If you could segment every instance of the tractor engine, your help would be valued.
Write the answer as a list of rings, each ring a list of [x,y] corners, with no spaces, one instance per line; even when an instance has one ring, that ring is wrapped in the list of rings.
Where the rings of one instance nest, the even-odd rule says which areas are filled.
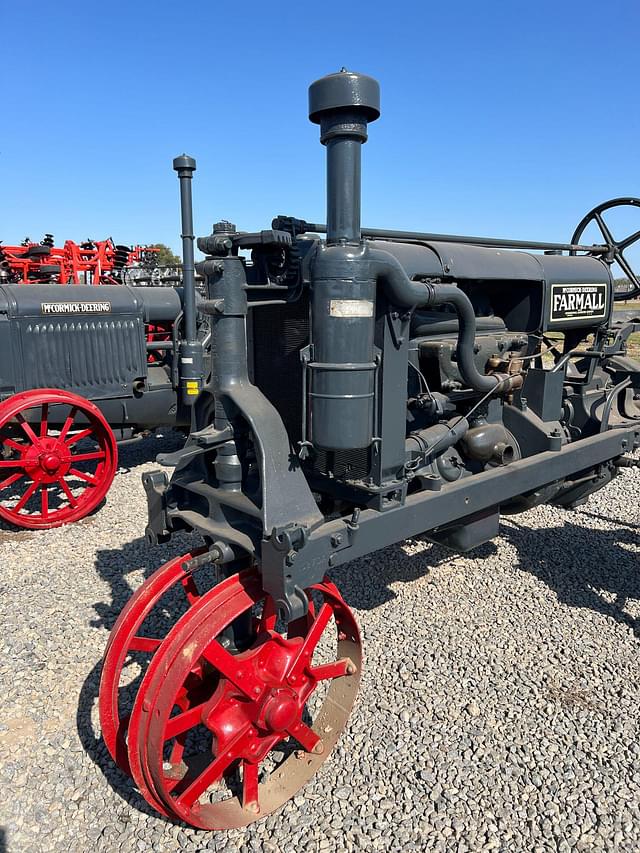
[[[189,441],[168,490],[159,473],[148,481],[151,539],[185,526],[247,547],[264,561],[266,540],[277,541],[279,524],[307,527],[300,549],[328,517],[351,518],[369,510],[380,528],[389,525],[383,543],[401,538],[409,528],[397,524],[411,501],[424,501],[424,509],[409,527],[455,549],[470,549],[497,535],[500,512],[515,512],[545,501],[573,508],[615,476],[621,453],[638,442],[640,366],[626,356],[625,342],[637,325],[611,327],[614,292],[607,247],[523,242],[360,228],[360,154],[370,123],[379,117],[378,84],[369,77],[342,71],[314,83],[309,92],[310,115],[327,150],[328,224],[320,225],[285,216],[275,217],[269,230],[247,235],[225,220],[197,244],[209,257],[199,266],[209,292],[202,309],[212,316],[212,378],[199,403],[207,415]],[[285,613],[301,615],[306,605],[293,591],[294,573],[283,571],[277,598]],[[615,452],[589,453],[607,434],[615,436]],[[280,465],[287,473],[292,492],[276,497],[283,474],[267,473]],[[326,568],[347,557],[348,547],[325,555]],[[492,494],[482,487],[483,478],[502,485]],[[568,462],[571,446],[580,462]],[[341,540],[353,539],[348,525]]]

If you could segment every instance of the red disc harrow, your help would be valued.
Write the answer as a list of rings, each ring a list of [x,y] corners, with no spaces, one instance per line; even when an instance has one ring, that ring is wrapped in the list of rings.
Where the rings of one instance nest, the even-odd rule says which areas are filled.
[[[189,554],[166,564],[142,585],[115,625],[106,651],[100,694],[100,715],[106,744],[120,767],[130,772],[147,801],[163,814],[207,830],[245,826],[277,809],[314,775],[333,747],[347,721],[357,693],[362,659],[360,639],[354,618],[335,586],[327,580],[307,591],[315,599],[306,618],[280,627],[272,600],[262,592],[259,573],[254,568],[228,578],[201,595],[190,585],[194,580],[183,569]],[[181,582],[191,605],[163,640],[137,636],[141,624],[166,591]],[[125,658],[136,649],[153,653],[138,689],[130,718],[119,712],[119,682]],[[233,641],[233,625],[250,625],[248,643],[237,649]]]
[[[72,393],[55,389],[37,389],[15,395],[0,404],[0,517],[17,526],[32,529],[56,527],[82,518],[98,506],[109,490],[117,468],[117,446],[113,433],[101,412],[93,403]]]

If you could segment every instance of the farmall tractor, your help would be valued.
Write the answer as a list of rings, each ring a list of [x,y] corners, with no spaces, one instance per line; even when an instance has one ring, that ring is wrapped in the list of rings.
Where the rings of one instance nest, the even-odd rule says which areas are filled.
[[[279,216],[267,231],[244,234],[225,221],[197,243],[207,257],[199,266],[207,288],[201,307],[211,323],[211,374],[196,402],[193,428],[184,448],[166,460],[175,467],[170,479],[162,470],[144,476],[149,508],[148,541],[164,541],[180,530],[199,535],[193,550],[158,569],[132,596],[115,625],[105,654],[99,701],[103,738],[113,758],[158,813],[206,830],[243,826],[276,810],[320,769],[345,727],[357,693],[363,662],[359,627],[331,577],[332,570],[390,544],[419,535],[465,552],[497,536],[500,517],[544,503],[566,508],[576,507],[635,461],[628,454],[640,445],[640,364],[627,356],[626,341],[640,324],[612,325],[612,264],[640,234],[618,243],[605,233],[603,245],[554,244],[363,229],[360,224],[361,147],[379,111],[379,84],[368,76],[343,71],[314,82],[309,91],[310,119],[318,125],[327,153],[327,224],[321,225]],[[184,612],[166,633],[149,628],[171,595],[184,596]],[[142,670],[133,687],[122,671],[133,660]],[[631,270],[632,294],[640,290]]]
[[[105,271],[96,258],[85,255],[83,263],[91,265],[94,284],[78,284],[74,277],[80,270],[61,277],[59,260],[57,273],[33,269],[24,281],[31,282],[48,275],[58,283],[0,283],[0,518],[22,528],[49,528],[76,521],[95,510],[107,494],[117,469],[117,443],[135,440],[143,431],[166,425],[189,430],[194,402],[208,370],[208,324],[198,312],[193,263],[193,229],[191,219],[191,178],[196,162],[184,156],[173,161],[180,178],[183,201],[183,246],[185,263],[182,288],[132,287],[118,283],[95,285],[95,277],[104,282]],[[25,263],[35,263],[32,243]]]

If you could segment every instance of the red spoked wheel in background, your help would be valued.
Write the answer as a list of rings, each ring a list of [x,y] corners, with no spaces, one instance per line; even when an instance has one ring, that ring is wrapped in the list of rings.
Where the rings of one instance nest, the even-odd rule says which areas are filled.
[[[327,580],[307,591],[316,601],[308,619],[288,631],[279,627],[272,600],[263,593],[259,573],[254,569],[232,576],[206,593],[176,624],[156,652],[139,687],[128,731],[128,750],[130,769],[141,793],[161,813],[203,829],[225,829],[247,825],[280,807],[315,774],[330,752],[346,724],[358,690],[362,658],[360,638],[355,619],[335,586]],[[255,633],[249,647],[234,651],[228,644],[228,626],[252,613]]]
[[[0,517],[17,526],[32,529],[51,528],[76,521],[86,516],[100,504],[111,486],[117,467],[117,444],[111,428],[98,408],[91,402],[73,393],[56,389],[36,389],[14,395],[0,404]]]

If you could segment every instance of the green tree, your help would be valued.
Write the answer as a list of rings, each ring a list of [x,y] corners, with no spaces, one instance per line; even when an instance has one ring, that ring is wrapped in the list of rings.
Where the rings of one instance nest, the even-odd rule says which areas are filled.
[[[166,245],[161,243],[154,244],[150,244],[149,248],[153,248],[158,249],[157,256],[157,262],[159,266],[178,266],[182,264],[182,259],[178,256]]]

